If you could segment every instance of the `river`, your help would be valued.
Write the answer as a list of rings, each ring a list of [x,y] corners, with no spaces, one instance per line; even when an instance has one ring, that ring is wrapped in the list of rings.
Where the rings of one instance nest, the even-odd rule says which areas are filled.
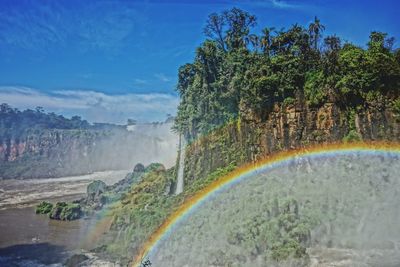
[[[8,180],[0,180],[0,266],[60,266],[70,255],[83,249],[92,249],[93,242],[85,242],[86,237],[99,220],[95,217],[66,222],[62,221],[51,220],[45,215],[36,215],[34,211],[34,205],[43,200],[49,200],[53,202],[61,200],[66,201],[83,197],[86,192],[86,187],[92,180],[101,180],[110,185],[124,178],[128,171],[108,171],[79,176],[43,179],[18,180],[14,179]]]

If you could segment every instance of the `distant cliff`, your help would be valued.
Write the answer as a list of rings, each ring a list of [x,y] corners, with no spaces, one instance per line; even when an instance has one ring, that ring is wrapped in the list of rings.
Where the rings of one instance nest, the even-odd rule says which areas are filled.
[[[112,125],[98,125],[72,128],[75,126],[64,123],[53,126],[40,124],[37,119],[30,127],[20,118],[25,118],[27,114],[10,116],[9,111],[2,113],[1,121],[3,126],[0,136],[0,178],[4,179],[11,178],[42,178],[84,174],[98,171],[114,169],[131,169],[138,161],[147,164],[154,160],[171,167],[175,163],[179,138],[176,134],[171,131],[172,122],[131,125],[127,127]],[[42,119],[48,123],[49,117]],[[33,113],[42,116],[42,112]],[[65,129],[56,129],[61,126]]]

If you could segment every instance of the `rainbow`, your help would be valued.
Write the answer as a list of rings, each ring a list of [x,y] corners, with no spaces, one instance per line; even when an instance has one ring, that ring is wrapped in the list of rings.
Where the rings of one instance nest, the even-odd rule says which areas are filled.
[[[191,196],[187,197],[183,204],[175,211],[171,215],[150,237],[145,243],[141,250],[133,262],[133,267],[140,267],[142,260],[155,251],[158,244],[170,234],[176,225],[205,202],[213,195],[229,186],[239,182],[259,172],[265,171],[266,169],[284,164],[293,159],[300,156],[313,156],[317,157],[322,156],[332,156],[356,152],[379,153],[389,153],[400,154],[400,143],[378,142],[358,142],[356,143],[340,143],[328,144],[280,152],[265,158],[256,163],[245,165],[220,178],[198,192]]]

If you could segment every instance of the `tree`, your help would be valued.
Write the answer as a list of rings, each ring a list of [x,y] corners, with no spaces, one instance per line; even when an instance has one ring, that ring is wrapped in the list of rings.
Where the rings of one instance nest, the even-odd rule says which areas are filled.
[[[272,42],[272,32],[276,29],[273,27],[267,27],[262,30],[262,35],[260,39],[260,43],[263,53],[269,56]]]
[[[250,34],[248,35],[244,38],[245,44],[247,47],[250,43],[251,45],[256,52],[257,52],[260,45],[260,41],[258,36],[255,34]]]
[[[210,38],[217,43],[219,48],[225,52],[231,50],[245,47],[247,43],[255,44],[258,37],[254,36],[249,36],[250,32],[250,29],[256,25],[256,17],[240,9],[236,8],[232,8],[219,14],[213,13],[209,15],[204,30],[205,35]]]
[[[315,50],[318,50],[318,42],[322,33],[325,29],[325,26],[321,24],[319,19],[315,15],[314,22],[310,23],[309,28],[308,30],[311,37],[310,41],[312,41]]]
[[[256,17],[240,9],[236,8],[231,8],[233,9],[223,12],[227,25],[228,25],[228,29],[226,33],[226,42],[229,50],[233,50],[245,47],[245,38],[250,34],[250,29],[256,25]]]
[[[373,89],[378,90],[382,93],[395,92],[399,92],[400,80],[400,67],[394,53],[392,51],[392,46],[395,38],[388,38],[387,33],[373,31],[370,35],[370,39],[368,43],[368,48],[366,52],[366,60],[368,64],[367,67],[368,67],[367,72],[371,80],[370,88]]]
[[[327,49],[327,52],[335,52],[335,53],[341,49],[341,42],[340,38],[335,35],[331,35],[333,36],[329,36],[324,39],[324,44]]]
[[[218,43],[218,45],[225,53],[226,51],[226,47],[225,43],[226,37],[224,28],[226,24],[226,19],[224,15],[222,14],[213,13],[208,16],[208,19],[205,27],[204,30],[205,35]]]
[[[341,49],[341,42],[340,38],[334,35],[330,36],[329,36],[324,39],[324,52],[322,60],[323,69],[325,76],[331,76],[335,74],[338,74],[339,70],[338,60],[339,56],[339,53]]]

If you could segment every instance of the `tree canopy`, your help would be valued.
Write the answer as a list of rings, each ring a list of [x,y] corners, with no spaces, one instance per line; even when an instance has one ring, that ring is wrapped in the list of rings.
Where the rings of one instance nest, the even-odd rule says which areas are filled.
[[[4,138],[7,137],[17,137],[22,136],[25,132],[43,129],[86,129],[92,126],[85,120],[83,120],[78,116],[74,116],[70,119],[64,117],[64,116],[53,113],[46,113],[42,107],[38,107],[34,110],[28,109],[21,111],[5,103],[0,105],[0,137]]]
[[[292,103],[302,97],[309,106],[319,106],[331,101],[350,106],[357,105],[385,96],[398,97],[400,85],[400,51],[393,48],[394,39],[383,32],[372,32],[366,48],[342,41],[337,35],[323,36],[325,27],[317,17],[306,27],[296,24],[287,29],[277,29],[273,27],[265,27],[259,35],[252,32],[257,21],[255,16],[237,8],[209,15],[204,30],[206,39],[201,46],[197,48],[194,61],[179,68],[177,91],[182,96],[175,122],[175,128],[190,138],[209,131],[227,121],[243,116],[249,112],[263,118],[268,115],[275,103]]]

